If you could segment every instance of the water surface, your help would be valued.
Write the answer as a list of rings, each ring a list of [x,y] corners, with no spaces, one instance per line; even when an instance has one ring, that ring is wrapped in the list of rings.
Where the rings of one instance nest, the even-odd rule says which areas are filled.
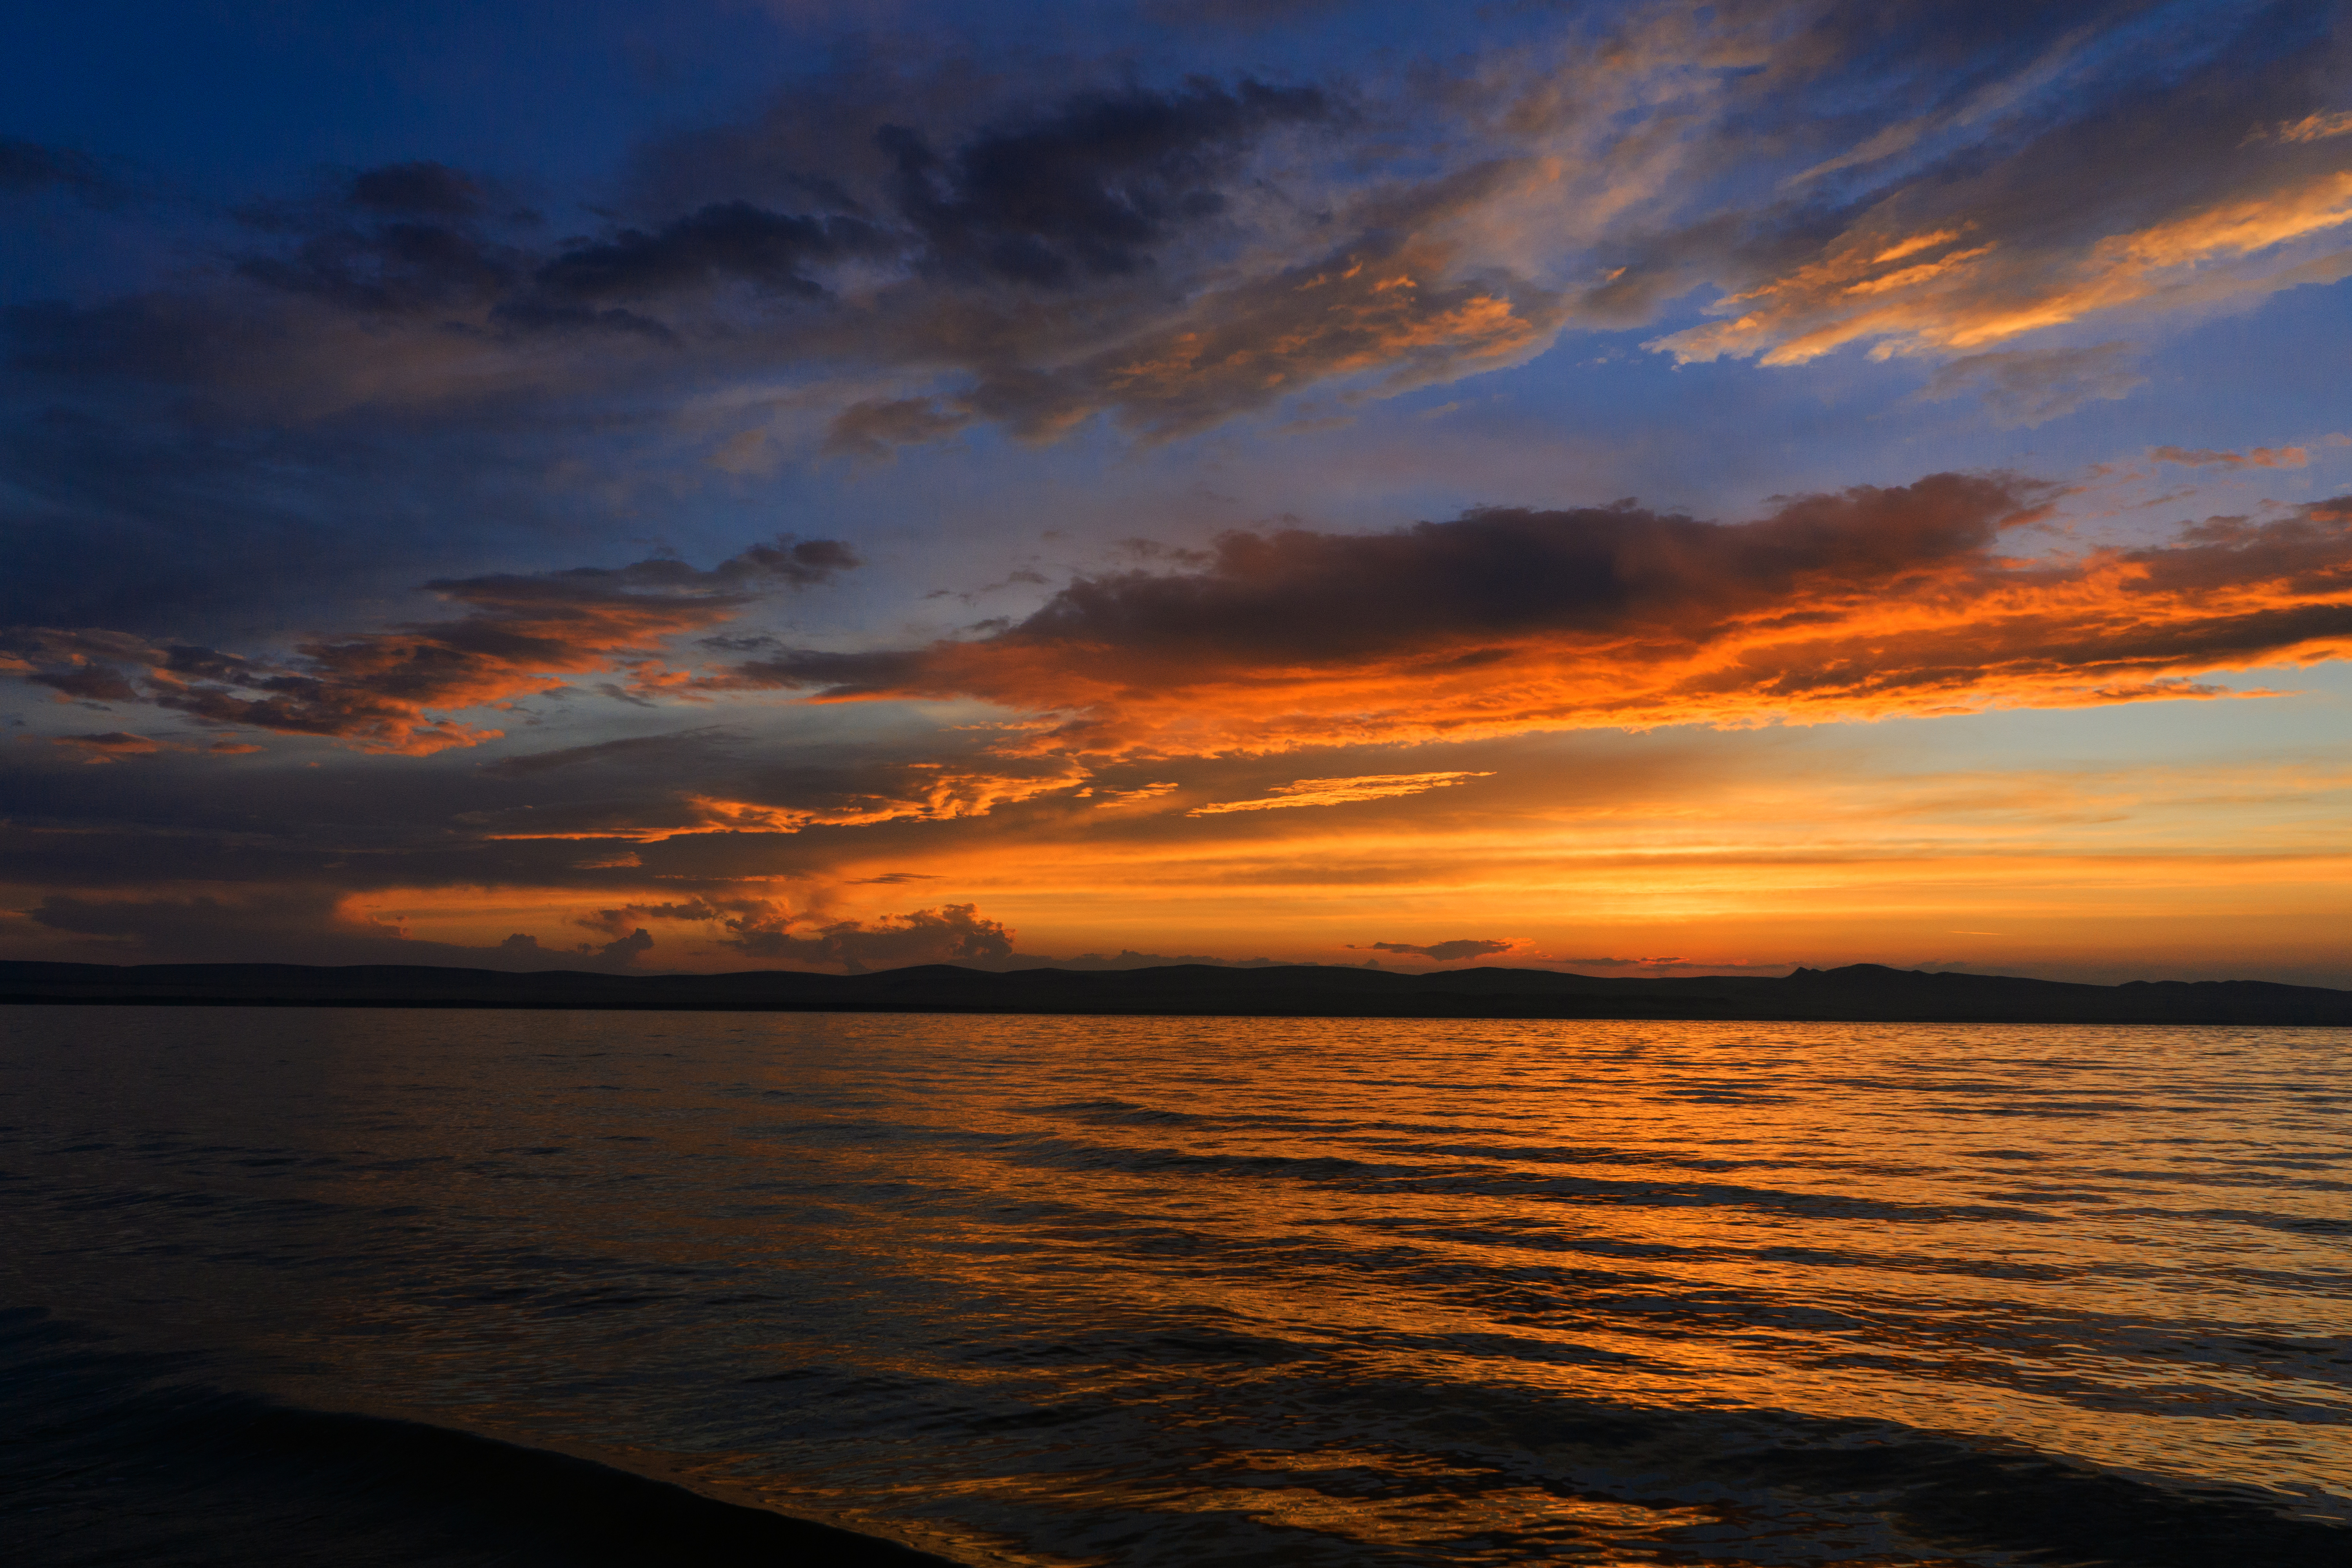
[[[20,1007],[0,1010],[0,1303],[19,1308],[8,1362],[18,1518],[44,1563],[645,1561],[614,1527],[564,1547],[534,1458],[412,1542],[355,1520],[425,1520],[488,1460],[382,1458],[466,1433],[564,1451],[979,1563],[2320,1564],[2352,1562],[2352,1041],[2340,1030]],[[406,1419],[364,1428],[364,1463],[309,1426],[328,1411]],[[204,1522],[235,1491],[244,1548]]]

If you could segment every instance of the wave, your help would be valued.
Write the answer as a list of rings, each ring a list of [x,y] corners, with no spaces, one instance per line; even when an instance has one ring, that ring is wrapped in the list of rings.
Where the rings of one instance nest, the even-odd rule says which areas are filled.
[[[1807,1053],[1727,1052],[1731,1034],[1597,1031],[808,1019],[767,1025],[485,1017],[216,1024],[194,1034],[82,1023],[39,1057],[41,1122],[1,1131],[4,1293],[95,1325],[130,1301],[187,1303],[105,1341],[37,1314],[0,1321],[1,1458],[0,1525],[35,1566],[921,1561],[899,1549],[678,1491],[659,1455],[728,1454],[764,1489],[733,1494],[970,1560],[1152,1567],[1511,1568],[1548,1561],[1747,1568],[2352,1568],[2341,1297],[2339,1066],[2317,1047],[2188,1032],[2086,1068],[2050,1068],[2087,1048],[2063,1031],[1844,1034]],[[2126,1108],[2055,1136],[1981,1114],[2060,1092]],[[240,1349],[142,1360],[131,1345],[188,1346],[213,1309],[238,1313]],[[1684,1114],[1685,1091],[1738,1073],[1767,1112]],[[614,1450],[578,1449],[548,1407],[591,1408]],[[292,1348],[315,1381],[288,1386],[262,1373]]]
[[[14,1561],[29,1568],[257,1568],[270,1564],[335,1563],[341,1568],[637,1568],[653,1562],[770,1568],[951,1568],[947,1560],[843,1530],[710,1499],[677,1486],[602,1464],[414,1421],[303,1408],[200,1382],[202,1358],[124,1352],[37,1308],[0,1310],[0,1459],[7,1481],[0,1507]]]

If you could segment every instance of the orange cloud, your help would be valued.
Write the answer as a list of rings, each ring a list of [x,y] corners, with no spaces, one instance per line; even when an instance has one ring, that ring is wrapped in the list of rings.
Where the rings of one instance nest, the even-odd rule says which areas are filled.
[[[2153,459],[2182,466],[2282,468],[2307,467],[2310,456],[2305,448],[2295,447],[2276,448],[2256,447],[2245,452],[2185,448],[2170,446],[2153,447],[2148,454]]]
[[[1158,439],[1187,434],[1277,402],[1324,381],[1376,375],[1381,390],[1393,392],[1500,367],[1546,347],[1567,316],[1558,294],[1484,268],[1466,279],[1458,247],[1424,237],[1404,243],[1368,242],[1306,265],[1204,289],[1172,318],[1150,322],[1114,343],[1053,364],[991,367],[958,396],[860,402],[835,417],[826,441],[829,449],[878,455],[893,444],[933,439],[979,418],[1001,421],[1028,440],[1051,440],[1104,411],[1129,428]],[[1407,223],[1440,216],[1442,212],[1410,214]],[[1457,204],[1475,192],[1451,193]]]
[[[1092,803],[1097,809],[1112,809],[1133,805],[1146,805],[1181,788],[1181,784],[1171,781],[1153,781],[1132,789],[1102,791]],[[1081,795],[1097,794],[1090,788],[1078,791]]]
[[[1196,428],[1236,408],[1269,403],[1323,379],[1381,371],[1387,384],[1399,388],[1466,374],[1539,347],[1560,319],[1547,300],[1531,295],[1524,306],[1489,284],[1448,282],[1451,257],[1439,247],[1423,246],[1391,256],[1346,254],[1316,267],[1210,297],[1186,324],[1110,354],[1090,367],[1089,378],[1116,401],[1126,422],[1163,435]]]
[[[2352,132],[2352,111],[2315,112],[2297,121],[2279,123],[2270,133],[2278,141],[2288,143],[2307,143],[2329,139]]]
[[[698,826],[688,831],[795,832],[812,826],[865,826],[898,820],[938,821],[986,815],[999,806],[1075,787],[1089,775],[1076,767],[1042,775],[1014,775],[1000,773],[952,770],[934,764],[908,764],[915,773],[912,788],[901,795],[872,796],[834,805],[789,806],[696,795],[682,795],[682,803],[697,815]]]
[[[1623,507],[1554,512],[1490,510],[1379,535],[1231,532],[1202,571],[1080,578],[1023,624],[986,638],[868,654],[785,653],[708,678],[714,687],[811,689],[819,700],[976,697],[1032,716],[1037,725],[1005,749],[1039,754],[1129,756],[1274,752],[1307,746],[1450,740],[1586,727],[1797,722],[1971,711],[1996,706],[2062,707],[2225,694],[2197,675],[2343,656],[2352,644],[2352,500],[2312,506],[2273,524],[2208,523],[2170,546],[2036,560],[2001,554],[2001,530],[2035,516],[2046,488],[2011,479],[1939,475],[1906,487],[1794,498],[1762,521],[1723,525]]]
[[[1276,787],[1269,795],[1258,798],[1205,805],[1186,814],[1192,816],[1325,805],[1416,795],[1491,774],[1457,771],[1433,773],[1300,780]]]
[[[1970,220],[1906,235],[1884,226],[1889,219],[1875,213],[1824,246],[1815,259],[1726,298],[1714,310],[1726,320],[1669,334],[1649,343],[1685,363],[1727,356],[1756,358],[1767,365],[1797,365],[1853,342],[1874,341],[1879,356],[1977,349],[2101,312],[2170,298],[2194,304],[2284,286],[2283,262],[2261,259],[2279,247],[2352,223],[2352,170],[2283,174],[2270,188],[2208,202],[2154,224],[2085,239],[2038,242],[2022,233],[2007,237]],[[2339,277],[2352,263],[2340,255],[2322,270]]]
[[[615,570],[587,568],[537,574],[502,574],[429,583],[427,588],[471,612],[458,620],[410,624],[388,632],[299,644],[294,663],[272,664],[205,647],[159,646],[113,631],[21,628],[0,637],[6,668],[69,700],[142,702],[221,722],[344,740],[362,751],[420,755],[497,738],[502,731],[457,721],[449,713],[561,689],[563,677],[606,671],[638,672],[655,682],[654,647],[665,639],[723,622],[756,596],[782,586],[807,586],[857,563],[837,542],[782,540],[751,548],[706,572],[658,558]]]
[[[60,746],[81,750],[89,753],[84,760],[90,763],[110,763],[125,756],[153,754],[166,749],[163,743],[140,735],[121,731],[56,737],[52,743]]]
[[[257,745],[222,740],[203,747],[169,741],[161,741],[125,731],[106,732],[52,737],[52,744],[83,751],[85,763],[102,763],[116,762],[126,757],[150,755],[164,752],[200,752],[216,755],[251,754],[264,750]]]
[[[793,834],[814,826],[863,826],[892,822],[935,822],[985,816],[999,806],[1080,787],[1092,775],[1074,762],[984,768],[919,763],[865,769],[856,776],[779,780],[766,798],[722,795],[684,789],[666,794],[656,804],[635,800],[608,805],[527,807],[499,814],[469,814],[467,822],[492,840],[614,839],[649,844],[698,834],[733,833]],[[1162,792],[1149,788],[1135,794],[1147,796]]]

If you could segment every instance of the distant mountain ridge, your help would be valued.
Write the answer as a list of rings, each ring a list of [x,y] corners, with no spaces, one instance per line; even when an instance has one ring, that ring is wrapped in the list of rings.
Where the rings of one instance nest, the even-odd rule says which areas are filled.
[[[257,964],[112,965],[0,961],[0,1003],[992,1013],[1084,1015],[1704,1019],[1812,1021],[2352,1025],[2352,991],[2245,981],[2137,982],[2111,986],[1856,964],[1831,970],[1799,969],[1786,977],[1604,978],[1542,970],[1470,968],[1408,974],[1372,969],[1307,965],[1241,969],[1193,964],[1118,971],[1026,970],[1001,973],[931,964],[855,976],[765,971],[702,975],[623,975],[566,971],[524,973],[420,966],[319,966]]]

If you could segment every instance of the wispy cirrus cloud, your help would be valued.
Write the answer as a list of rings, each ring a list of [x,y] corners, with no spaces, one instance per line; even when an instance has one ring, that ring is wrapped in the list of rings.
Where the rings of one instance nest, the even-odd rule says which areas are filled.
[[[2208,15],[2194,30],[2168,27],[2153,8],[2118,5],[2070,13],[1996,41],[1951,13],[1915,17],[1916,58],[1947,50],[1937,69],[1857,80],[1807,69],[1772,47],[1748,91],[1779,90],[1791,116],[1816,85],[1843,79],[1850,91],[1927,92],[1916,106],[1858,113],[1853,99],[1817,117],[1815,135],[1847,144],[1778,186],[1773,202],[1730,200],[1603,245],[1622,259],[1579,303],[1596,311],[1693,287],[1721,290],[1705,321],[1662,334],[1650,345],[1686,362],[1728,356],[1793,367],[1844,348],[1944,361],[2004,350],[2036,334],[2095,321],[2190,320],[2352,271],[2352,170],[2331,128],[2341,41],[2324,15],[2283,5]],[[1859,41],[1857,14],[1833,5],[1817,13],[1818,38]],[[1710,129],[1702,139],[1711,160],[1741,157]]]
[[[2189,467],[2297,468],[2309,465],[2310,453],[2301,447],[2253,447],[2242,452],[2186,448],[2176,446],[2163,446],[2151,448],[2148,455],[2158,461]]]
[[[2118,342],[2094,345],[1986,353],[1963,356],[1939,366],[1917,395],[1921,401],[1943,401],[1972,393],[1978,395],[1996,424],[2008,428],[2036,426],[2064,416],[2093,402],[2119,400],[2148,383],[2138,368],[2139,353],[2133,344]]]
[[[1767,365],[1798,365],[1852,343],[1869,342],[1879,356],[1970,352],[2098,315],[2165,303],[2193,309],[2352,274],[2352,246],[2338,244],[2308,258],[2284,248],[2306,237],[2335,235],[2352,222],[2352,171],[2329,169],[2286,180],[2259,195],[2231,195],[2138,228],[2084,236],[2056,253],[1988,233],[1976,219],[1923,230],[1876,221],[1842,236],[1801,267],[1726,298],[1714,310],[1731,319],[1668,334],[1652,344],[1685,362],[1727,356],[1755,357]]]
[[[1236,813],[1324,806],[1412,795],[1462,784],[1473,778],[1492,776],[1485,773],[1454,771],[1418,773],[1368,775],[1336,778],[1302,779],[1278,786],[1270,794],[1258,798],[1207,804],[1194,808],[1186,815],[1201,816]]]
[[[2322,141],[2352,133],[2352,111],[2315,112],[2292,122],[2282,122],[2265,132],[2257,132],[2255,139],[2265,135],[2285,143],[2304,143]]]
[[[887,823],[947,822],[986,816],[1001,807],[1079,789],[1094,775],[1075,761],[1042,758],[1034,760],[874,763],[853,768],[739,773],[735,777],[631,792],[611,798],[541,804],[467,814],[467,826],[489,840],[506,841],[613,839],[643,844],[709,834],[789,835],[817,827],[867,827]],[[1161,792],[1138,792],[1146,800]]]
[[[82,752],[86,763],[107,763],[136,756],[147,756],[165,752],[201,752],[215,755],[244,755],[257,752],[264,749],[252,743],[224,738],[201,746],[176,741],[161,740],[121,731],[53,737],[53,744]]]

